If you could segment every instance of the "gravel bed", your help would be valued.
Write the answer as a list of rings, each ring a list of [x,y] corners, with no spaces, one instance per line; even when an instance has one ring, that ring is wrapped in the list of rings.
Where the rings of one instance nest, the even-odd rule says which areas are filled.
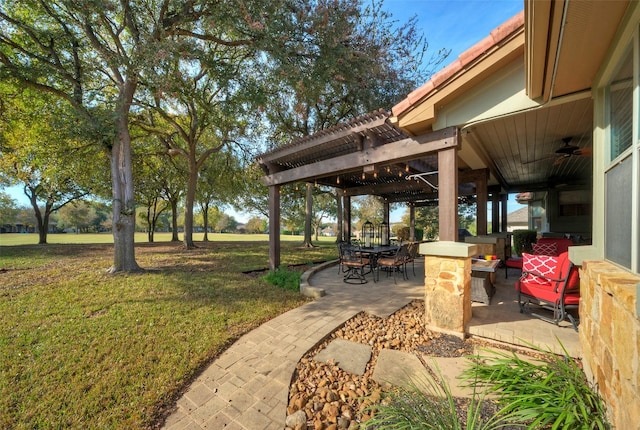
[[[287,430],[330,430],[363,428],[361,424],[371,418],[370,406],[384,401],[384,389],[371,378],[379,354],[382,349],[391,349],[415,353],[420,357],[460,357],[472,354],[476,348],[490,345],[494,348],[503,346],[468,338],[464,340],[457,337],[430,331],[424,328],[424,301],[416,300],[385,319],[380,318],[363,313],[358,314],[332,333],[322,342],[302,357],[298,364],[290,386],[287,413]],[[335,339],[342,339],[369,345],[372,349],[372,357],[366,366],[364,374],[360,376],[343,371],[335,364],[315,361],[313,357]],[[497,406],[490,401],[483,405],[483,414],[492,414]],[[460,416],[464,416],[468,401],[460,398],[457,402]]]

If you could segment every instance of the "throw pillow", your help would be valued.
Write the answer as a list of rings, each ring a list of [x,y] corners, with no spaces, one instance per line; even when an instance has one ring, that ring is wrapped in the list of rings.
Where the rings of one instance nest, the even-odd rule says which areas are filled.
[[[554,256],[558,256],[557,243],[549,242],[551,243],[536,243],[532,244],[533,254],[538,255]]]
[[[524,253],[523,256],[523,268],[522,266],[523,273],[528,272],[533,272],[548,278],[553,278],[555,274],[558,263],[558,257],[552,256],[536,255],[532,255]],[[525,281],[541,285],[548,285],[549,281],[530,274],[524,275],[522,280]]]

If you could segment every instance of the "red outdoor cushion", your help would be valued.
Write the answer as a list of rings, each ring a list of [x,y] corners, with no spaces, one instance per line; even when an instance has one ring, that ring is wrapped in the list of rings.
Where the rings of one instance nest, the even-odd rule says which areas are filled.
[[[533,254],[539,255],[554,256],[558,256],[558,251],[557,244],[551,242],[549,243],[536,243],[532,244]]]
[[[552,295],[560,292],[568,271],[571,266],[571,271],[566,289],[566,294],[575,294],[579,300],[579,290],[580,284],[579,275],[577,267],[571,265],[567,251],[556,257],[540,255],[523,254],[523,275],[518,283],[520,289],[523,293],[547,299],[549,299],[545,296],[526,292],[528,288],[539,293],[538,288],[542,288],[549,291]],[[549,279],[542,278],[527,272],[532,272],[543,276]]]
[[[526,272],[532,272],[548,278],[555,278],[559,261],[559,257],[523,253],[523,263],[522,267],[523,275],[520,282],[541,285],[545,285],[552,289],[556,286],[547,280]]]
[[[510,257],[505,260],[505,266],[513,268],[522,269],[522,261],[523,261],[521,257]]]
[[[550,285],[542,285],[529,282],[520,282],[520,290],[522,294],[538,298],[551,303],[559,303],[560,299],[560,294],[554,291]],[[580,297],[579,290],[574,292],[565,293],[564,305],[575,305],[579,304]]]
[[[563,238],[548,238],[544,237],[537,240],[537,244],[544,244],[555,243],[557,248],[557,256],[565,252],[568,252],[568,247],[573,246],[573,242],[571,239]]]

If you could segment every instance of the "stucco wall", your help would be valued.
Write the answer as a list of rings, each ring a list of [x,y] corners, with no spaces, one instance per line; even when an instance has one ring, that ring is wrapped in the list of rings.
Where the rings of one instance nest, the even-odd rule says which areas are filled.
[[[640,277],[623,270],[612,264],[601,261],[585,261],[582,266],[581,277],[580,327],[579,334],[582,346],[585,371],[590,380],[594,381],[608,406],[608,412],[615,429],[629,429],[636,428],[640,422],[640,346],[640,319],[636,313],[636,290]]]

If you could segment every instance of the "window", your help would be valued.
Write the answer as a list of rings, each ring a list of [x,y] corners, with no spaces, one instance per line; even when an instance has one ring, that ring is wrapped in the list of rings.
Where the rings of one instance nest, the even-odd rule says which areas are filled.
[[[638,162],[638,138],[634,134],[634,121],[638,123],[637,102],[634,104],[634,97],[638,97],[636,89],[638,79],[634,79],[638,72],[634,72],[633,49],[628,49],[612,78],[606,88],[608,109],[608,156],[606,160],[609,164],[604,173],[605,187],[605,257],[610,261],[637,272],[640,265],[640,253],[638,249],[639,236],[636,213],[640,191],[640,186],[634,178],[634,167]]]
[[[563,217],[564,216],[589,216],[591,213],[591,194],[590,190],[576,190],[574,191],[561,191],[558,196],[559,210],[559,216]]]
[[[632,61],[633,57],[630,49],[629,52],[609,88],[610,100],[610,157],[609,161],[613,161],[632,145],[632,140],[633,118],[632,114],[633,108],[633,74]]]

